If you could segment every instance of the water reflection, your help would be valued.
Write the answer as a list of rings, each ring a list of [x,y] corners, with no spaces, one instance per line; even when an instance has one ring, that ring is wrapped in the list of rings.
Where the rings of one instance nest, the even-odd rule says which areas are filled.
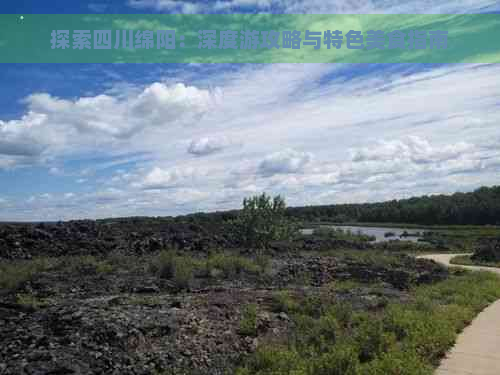
[[[341,229],[345,231],[350,231],[354,233],[360,232],[365,235],[374,236],[375,238],[375,242],[381,242],[399,239],[407,241],[416,242],[422,237],[423,230],[419,229],[411,228],[391,228],[375,227],[353,226],[336,226],[326,225],[320,227],[326,227],[330,228]],[[305,235],[309,235],[313,234],[314,229],[308,228],[303,230],[302,228],[301,233]]]

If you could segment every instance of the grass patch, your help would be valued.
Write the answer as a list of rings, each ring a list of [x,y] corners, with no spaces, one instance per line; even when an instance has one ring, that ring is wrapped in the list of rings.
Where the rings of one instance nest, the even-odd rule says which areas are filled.
[[[272,298],[271,311],[278,313],[282,312],[289,313],[294,313],[300,311],[300,305],[298,301],[293,297],[289,291],[281,291],[274,294]]]
[[[153,259],[149,266],[150,272],[157,274],[158,277],[172,280],[175,286],[180,289],[185,289],[189,288],[192,279],[194,275],[194,269],[200,266],[199,262],[190,257],[177,255],[174,251],[161,251],[158,256]]]
[[[151,296],[133,295],[126,299],[126,302],[132,305],[143,306],[154,307],[158,307],[162,305],[160,298],[156,296]]]
[[[447,280],[435,284],[416,287],[411,293],[411,302],[404,304],[391,302],[384,308],[376,312],[353,311],[349,305],[334,303],[313,313],[304,308],[288,294],[277,294],[275,302],[278,310],[286,310],[291,313],[294,327],[286,342],[281,346],[261,346],[255,354],[251,355],[237,372],[238,375],[269,375],[282,374],[305,375],[331,374],[354,375],[431,375],[435,366],[455,341],[457,335],[482,309],[500,297],[500,278],[493,274],[484,272],[462,272],[451,275]]]
[[[238,334],[245,336],[250,336],[254,337],[257,336],[257,306],[254,304],[249,304],[244,307],[241,319],[240,320],[238,330]]]
[[[461,265],[473,266],[492,267],[496,268],[500,268],[500,262],[492,262],[476,261],[472,259],[470,255],[462,255],[454,257],[450,260],[451,265],[452,264]]]
[[[264,272],[268,262],[267,258],[257,257],[254,259],[238,256],[221,254],[211,254],[208,258],[196,258],[185,255],[180,255],[172,250],[164,250],[152,259],[149,265],[149,271],[157,275],[161,278],[170,279],[179,289],[188,289],[194,277],[223,278],[229,279],[246,274],[258,275]]]
[[[97,274],[106,274],[110,273],[114,271],[116,267],[107,260],[98,258],[94,256],[88,255],[82,255],[80,256],[70,256],[62,257],[56,260],[57,268],[65,272],[71,273],[96,275]]]
[[[38,258],[31,260],[5,261],[0,263],[0,290],[15,291],[25,283],[31,280],[39,273],[49,270],[53,265],[53,261],[48,258]]]
[[[21,287],[25,283],[36,277],[39,273],[54,270],[61,271],[67,273],[75,273],[84,275],[91,274],[106,274],[114,271],[116,267],[107,260],[99,259],[93,256],[64,256],[66,257],[54,258],[41,257],[28,260],[4,261],[0,263],[0,290],[15,291]]]
[[[374,236],[367,235],[362,233],[361,230],[354,232],[349,229],[343,229],[339,228],[327,227],[320,226],[313,230],[313,235],[320,237],[336,239],[338,240],[355,241],[367,242],[376,240]]]
[[[241,257],[237,256],[230,256],[222,254],[217,254],[209,257],[206,261],[206,267],[209,274],[211,270],[217,269],[223,272],[224,277],[229,278],[240,275],[245,272],[256,274],[260,273],[263,269],[256,262],[248,258]]]
[[[28,293],[19,293],[17,294],[16,295],[16,302],[20,305],[36,310],[45,307],[50,306],[50,300],[46,299],[42,299]]]

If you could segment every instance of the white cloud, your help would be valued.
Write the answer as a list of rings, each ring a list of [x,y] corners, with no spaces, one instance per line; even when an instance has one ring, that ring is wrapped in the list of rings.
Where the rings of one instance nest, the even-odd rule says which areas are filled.
[[[28,164],[33,162],[40,158],[51,142],[51,138],[53,131],[46,132],[44,128],[46,121],[46,116],[43,114],[38,114],[30,111],[19,120],[13,120],[5,122],[0,120],[0,168],[5,168],[14,166],[17,164]]]
[[[285,149],[285,150],[273,153],[265,157],[263,161],[259,165],[259,172],[264,175],[271,175],[285,173],[294,173],[303,171],[306,166],[312,161],[312,154],[307,152],[301,152],[290,149]]]
[[[170,170],[164,170],[158,167],[155,167],[148,173],[144,176],[141,182],[135,182],[133,186],[143,189],[163,189],[176,186],[187,181],[185,180],[193,179],[195,176],[195,170],[192,168],[187,168],[183,169],[179,168],[174,168]]]
[[[43,218],[106,217],[124,215],[166,215],[202,210],[217,210],[239,207],[244,196],[264,191],[284,194],[290,204],[313,204],[399,198],[431,192],[447,192],[469,190],[484,184],[497,184],[500,170],[500,139],[498,131],[500,120],[500,65],[458,65],[426,67],[401,65],[377,67],[314,64],[272,64],[237,67],[184,83],[182,89],[174,95],[175,86],[157,82],[122,95],[107,93],[87,98],[59,99],[47,94],[27,102],[26,117],[2,123],[2,140],[20,143],[23,139],[42,145],[41,151],[32,155],[3,154],[0,165],[46,161],[48,167],[64,169],[64,175],[87,180],[70,189],[76,195],[61,202],[62,193],[53,193],[52,199],[39,199],[26,203],[27,197],[9,199],[9,206],[1,211],[2,218]],[[110,160],[88,166],[88,175],[73,172],[65,162],[75,152],[86,152],[87,157],[106,158]],[[195,116],[176,113],[193,107],[200,109]],[[89,125],[89,119],[100,119],[104,126]],[[110,112],[118,122],[110,121],[106,111]],[[220,90],[208,90],[215,82]]]
[[[144,88],[141,92],[122,98],[105,94],[89,97],[83,97],[72,100],[56,98],[46,93],[35,93],[25,99],[28,113],[20,119],[5,122],[0,120],[0,168],[12,167],[16,165],[31,164],[45,160],[56,154],[75,153],[100,146],[111,148],[145,130],[162,129],[175,132],[178,127],[198,121],[215,105],[217,94],[195,87],[182,84],[167,85],[158,81]]]
[[[438,161],[442,161],[456,158],[465,152],[471,150],[472,145],[462,142],[451,145],[447,145],[440,147],[433,147],[428,141],[417,136],[409,136],[402,140],[384,141],[379,142],[376,146],[363,148],[354,151],[353,161],[366,161],[370,160],[385,161],[392,161],[400,159],[405,159],[410,160],[415,163],[428,163]]]
[[[211,154],[215,152],[220,151],[227,147],[231,144],[230,140],[226,137],[222,136],[220,137],[204,137],[194,140],[192,140],[188,148],[188,153],[198,156],[203,156]]]

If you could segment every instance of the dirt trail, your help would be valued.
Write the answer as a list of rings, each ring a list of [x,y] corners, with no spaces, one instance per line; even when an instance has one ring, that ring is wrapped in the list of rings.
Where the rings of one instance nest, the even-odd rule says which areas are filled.
[[[437,375],[500,375],[500,300],[497,300],[478,315],[472,322],[459,336],[455,345],[443,360],[435,373]],[[447,266],[460,267],[473,270],[484,270],[500,274],[500,268],[472,266],[459,266],[450,264],[450,260],[455,256],[464,254],[435,254],[431,255],[418,256],[421,258],[432,259]]]

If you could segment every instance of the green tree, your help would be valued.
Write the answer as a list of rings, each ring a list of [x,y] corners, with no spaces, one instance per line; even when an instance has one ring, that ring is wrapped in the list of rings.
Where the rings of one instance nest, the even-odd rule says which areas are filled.
[[[279,195],[272,198],[263,192],[263,194],[246,198],[243,201],[243,207],[236,218],[233,222],[233,229],[238,240],[243,245],[266,249],[271,241],[289,239],[296,232],[296,228],[289,220],[285,214],[286,208],[285,200]]]

